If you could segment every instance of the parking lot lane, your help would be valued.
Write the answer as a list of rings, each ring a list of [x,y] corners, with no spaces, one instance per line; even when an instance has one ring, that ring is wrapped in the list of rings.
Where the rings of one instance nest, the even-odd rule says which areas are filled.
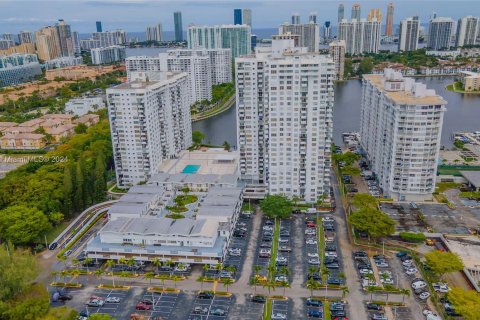
[[[290,268],[292,274],[291,277],[292,282],[291,286],[299,287],[303,285],[306,280],[306,273],[304,268],[297,267],[303,265],[305,260],[304,255],[304,249],[305,245],[303,233],[304,232],[303,227],[304,225],[302,217],[304,216],[300,216],[296,217],[292,224],[291,244],[289,245],[292,251],[290,255],[291,259]]]
[[[336,206],[337,208],[335,214],[333,215],[337,226],[336,236],[343,258],[343,267],[346,277],[346,284],[349,289],[349,294],[348,298],[350,310],[354,310],[356,318],[355,320],[367,320],[367,315],[362,304],[364,297],[362,292],[353,260],[352,253],[354,249],[349,240],[349,237],[347,231],[347,226],[345,220],[345,214],[341,200],[341,196],[338,187],[338,183],[334,175],[332,182],[334,189],[334,193],[336,201]]]
[[[236,303],[231,307],[228,318],[230,320],[258,320],[262,318],[264,308],[264,304],[260,303],[252,302],[249,294],[245,295],[242,295],[241,300],[240,296],[236,296]],[[240,300],[244,301],[241,304]]]
[[[296,319],[298,318],[293,318],[292,315],[291,300],[272,300],[272,310],[271,314],[282,314],[286,315],[286,319]]]

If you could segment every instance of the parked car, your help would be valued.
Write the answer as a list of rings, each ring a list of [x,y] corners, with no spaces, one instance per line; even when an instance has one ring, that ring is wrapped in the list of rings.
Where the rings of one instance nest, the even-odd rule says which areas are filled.
[[[215,308],[217,309],[214,309],[210,311],[210,315],[219,316],[225,316],[226,312],[225,310],[220,308]]]
[[[419,296],[420,299],[425,300],[429,298],[430,297],[430,293],[428,292],[422,292]]]
[[[323,318],[323,313],[321,311],[313,309],[309,309],[307,313],[308,318],[309,317],[316,318]]]
[[[214,296],[215,295],[211,292],[207,291],[203,291],[201,292],[196,296],[200,299],[212,299]]]
[[[149,310],[153,307],[152,306],[145,304],[141,302],[140,302],[135,306],[136,310]]]
[[[286,320],[287,318],[286,314],[280,313],[274,313],[276,314],[272,314],[270,318],[272,320]]]
[[[446,283],[442,283],[438,282],[440,283],[433,283],[433,289],[438,292],[444,293],[448,293],[449,290],[450,292],[450,289]]]
[[[261,295],[253,295],[251,299],[253,301],[251,302],[261,303],[265,303],[266,301],[266,300],[265,296]]]
[[[194,314],[208,314],[208,308],[199,306],[196,306],[193,311]]]
[[[107,297],[105,300],[106,303],[120,303],[120,298],[116,297]]]
[[[374,303],[367,303],[367,308],[368,310],[372,310],[381,311],[382,310],[382,306]]]
[[[58,244],[57,242],[54,242],[50,244],[49,249],[50,250],[55,250],[57,248]]]
[[[279,246],[278,250],[281,252],[290,252],[293,250],[289,247],[284,245],[280,245],[282,246]]]
[[[384,315],[386,314],[380,313],[374,313],[371,315],[371,319],[374,320],[388,320],[388,318]]]
[[[418,281],[413,283],[411,284],[413,285],[411,285],[413,289],[421,289],[426,287],[428,285],[423,281]]]
[[[314,306],[319,307],[323,306],[323,303],[319,300],[314,299],[310,298],[309,297],[306,301],[307,306]]]

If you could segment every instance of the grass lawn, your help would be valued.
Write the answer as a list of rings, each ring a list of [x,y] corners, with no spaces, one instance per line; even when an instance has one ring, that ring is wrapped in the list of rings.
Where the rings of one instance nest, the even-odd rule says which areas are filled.
[[[265,307],[264,306],[263,320],[269,320],[271,319],[272,305],[272,301],[271,299],[267,299]]]
[[[47,241],[49,244],[69,225],[71,221],[62,221],[61,223],[53,228],[46,234],[47,240]]]
[[[325,242],[323,225],[321,217],[317,218],[317,229],[318,245],[319,257],[321,261],[325,258]],[[327,269],[326,268],[324,264],[320,269],[322,278],[322,282],[325,283],[328,275],[323,271]]]
[[[460,197],[467,198],[472,198],[478,200],[480,200],[480,192],[462,192],[458,195],[460,195]]]
[[[434,191],[441,193],[446,191],[446,190],[459,188],[461,184],[452,182],[440,182],[436,184],[436,190]]]
[[[279,232],[280,226],[280,220],[276,218],[275,225],[274,234],[274,238],[272,243],[272,247],[271,256],[269,264],[275,266],[276,262],[278,247]],[[269,281],[273,281],[275,276],[275,272],[270,272],[270,270],[269,269],[268,276]]]
[[[324,318],[322,319],[331,319],[330,306],[330,302],[328,301],[324,301],[323,305],[324,313]]]
[[[249,202],[245,202],[242,204],[242,208],[241,210],[242,212],[249,211],[253,211],[253,205],[250,205]]]
[[[478,171],[480,170],[480,166],[472,166],[461,165],[457,166],[438,166],[438,175],[448,175],[461,176],[460,171]]]

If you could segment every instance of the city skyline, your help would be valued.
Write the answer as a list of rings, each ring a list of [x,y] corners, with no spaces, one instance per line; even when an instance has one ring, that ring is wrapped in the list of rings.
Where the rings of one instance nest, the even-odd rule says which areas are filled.
[[[293,12],[299,12],[302,21],[307,21],[310,12],[315,11],[319,12],[317,20],[320,24],[326,21],[336,21],[339,3],[343,3],[345,7],[345,16],[350,17],[352,3],[360,3],[361,11],[364,18],[370,9],[380,8],[385,16],[389,1],[299,1],[293,6],[287,1],[273,2],[269,0],[243,2],[239,1],[228,2],[224,1],[158,1],[136,0],[115,1],[101,0],[70,2],[46,1],[39,3],[31,1],[18,1],[2,0],[0,4],[0,31],[16,33],[22,30],[32,31],[47,25],[54,24],[59,18],[69,22],[73,29],[81,33],[95,32],[95,22],[101,20],[105,31],[121,28],[131,32],[142,32],[148,24],[161,22],[165,31],[174,31],[173,11],[181,11],[183,16],[183,27],[185,31],[189,24],[208,25],[233,24],[233,9],[251,9],[254,23],[254,29],[273,28],[284,22],[289,21]],[[411,6],[412,1],[393,1],[395,8],[393,25],[397,26],[400,20],[410,16],[418,15],[422,23],[426,22],[434,11],[439,16],[448,16],[457,19],[470,13],[472,1],[445,2],[424,0],[420,10],[417,6]],[[44,6],[49,6],[48,10],[41,10]],[[263,19],[254,19],[261,16]]]

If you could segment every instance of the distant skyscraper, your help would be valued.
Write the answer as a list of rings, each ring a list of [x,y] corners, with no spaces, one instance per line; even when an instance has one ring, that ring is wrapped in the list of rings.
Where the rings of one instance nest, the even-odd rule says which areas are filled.
[[[33,33],[29,31],[20,31],[18,35],[19,41],[20,44],[27,43],[33,43]]]
[[[73,45],[70,25],[66,24],[64,20],[62,19],[61,18],[55,26],[56,30],[57,30],[61,56],[65,56],[64,57],[73,55]]]
[[[81,54],[81,45],[80,41],[79,34],[77,31],[73,31],[72,34],[72,38],[73,52],[76,54]]]
[[[368,17],[368,21],[373,21],[375,18],[377,22],[378,21],[382,21],[382,13],[380,9],[376,8],[377,9],[371,9],[369,12]]]
[[[234,25],[241,25],[242,23],[242,9],[234,9]]]
[[[181,12],[177,11],[179,12],[174,12],[174,16],[175,34],[175,40],[178,41],[183,41],[183,31],[182,20],[182,16]]]
[[[319,48],[320,37],[320,33],[318,24],[314,23],[300,24],[289,24],[283,23],[279,28],[279,35],[290,34],[299,36],[299,47],[307,47],[309,52],[318,52]]]
[[[309,16],[309,22],[317,23],[317,12],[311,12]]]
[[[250,25],[248,26],[252,27],[252,10],[250,9],[243,9],[243,15],[242,20],[243,24]]]
[[[96,21],[96,32],[102,32],[102,22],[100,21]]]
[[[400,21],[399,34],[399,51],[412,51],[417,50],[418,46],[419,34],[420,28],[420,24],[419,20],[417,16],[413,17]]]
[[[345,17],[344,10],[344,6],[341,2],[341,4],[339,4],[338,9],[338,22],[341,22]]]
[[[291,19],[291,24],[300,24],[300,17],[299,13],[293,13]]]
[[[37,53],[39,60],[44,61],[48,61],[56,58],[61,57],[61,51],[58,37],[58,33],[55,27],[50,26],[44,27],[37,31],[35,35],[35,44],[37,49]]]
[[[393,3],[389,3],[387,9],[386,24],[386,28],[385,35],[388,36],[393,36],[393,23],[394,9],[394,5]]]
[[[257,45],[257,36],[254,34],[252,34],[251,37],[251,48],[252,52],[254,52]]]
[[[251,53],[251,27],[244,25],[223,25],[219,26],[190,26],[188,29],[188,48],[191,49],[207,48],[205,49],[227,48],[231,49],[232,58],[236,58],[242,55],[246,55]]]
[[[456,47],[461,47],[469,45],[476,45],[477,41],[476,40],[478,35],[479,21],[479,17],[468,16],[459,19],[457,24],[456,43]]]
[[[332,58],[335,65],[336,80],[343,80],[344,75],[345,53],[346,46],[344,40],[335,40],[337,41],[332,41],[329,45],[329,51],[330,55]]]
[[[330,21],[326,21],[324,24],[324,32],[323,36],[325,40],[331,39],[332,36],[331,31],[331,23]]]
[[[351,15],[351,19],[357,19],[358,22],[361,18],[361,8],[360,4],[353,4],[352,6]]]
[[[427,48],[434,50],[442,50],[449,49],[451,45],[451,38],[454,25],[454,21],[450,18],[438,17],[431,20],[429,24],[428,37]]]
[[[2,39],[7,40],[9,40],[15,42],[14,37],[14,35],[10,33],[5,33],[2,35]]]
[[[338,40],[344,40],[346,45],[346,53],[353,54],[353,55],[365,53],[378,53],[381,37],[381,21],[376,21],[376,18],[371,21],[366,21],[365,19],[348,21],[345,19],[339,24],[338,35]]]
[[[163,31],[162,26],[159,22],[159,24],[153,26],[147,27],[146,32],[146,40],[149,41],[155,41],[159,42],[163,41]]]

